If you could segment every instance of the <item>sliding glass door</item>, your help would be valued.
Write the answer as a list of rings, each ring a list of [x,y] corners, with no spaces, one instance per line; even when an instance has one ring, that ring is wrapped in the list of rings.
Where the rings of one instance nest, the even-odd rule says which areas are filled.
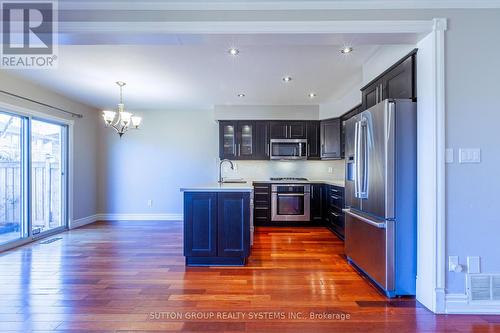
[[[65,205],[66,199],[65,195],[66,181],[65,173],[66,165],[66,126],[36,119],[31,122],[31,191],[32,202],[31,206],[32,226],[33,236],[43,232],[66,226],[66,218]]]
[[[68,157],[68,126],[64,124],[26,116],[0,111],[0,251],[40,236],[45,233],[55,232],[66,228],[68,219],[67,209],[68,205],[67,175]]]
[[[8,113],[0,112],[0,245],[15,241],[27,236],[26,214],[24,213],[26,205],[25,195],[26,167],[26,149],[25,138],[26,122],[24,118],[19,116],[13,115]]]

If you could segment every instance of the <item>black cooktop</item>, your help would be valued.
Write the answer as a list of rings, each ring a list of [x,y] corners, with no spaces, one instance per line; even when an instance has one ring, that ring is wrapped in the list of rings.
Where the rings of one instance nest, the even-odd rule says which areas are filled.
[[[308,181],[308,179],[307,178],[297,177],[271,177],[270,180],[273,181]]]

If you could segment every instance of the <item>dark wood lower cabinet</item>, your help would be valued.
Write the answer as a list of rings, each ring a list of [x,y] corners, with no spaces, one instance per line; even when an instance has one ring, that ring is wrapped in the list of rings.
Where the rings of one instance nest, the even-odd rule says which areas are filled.
[[[340,238],[344,239],[345,219],[344,214],[342,210],[345,206],[344,192],[344,188],[336,186],[331,185],[327,185],[325,203],[327,205],[325,211],[324,209],[325,215],[324,217],[328,227],[337,234]]]
[[[324,193],[325,185],[321,184],[311,184],[311,202],[310,206],[311,214],[311,222],[319,222],[323,221]]]
[[[271,185],[268,183],[254,183],[254,225],[258,226],[267,225],[271,222]]]
[[[199,266],[224,265],[244,265],[250,252],[250,192],[184,192],[184,255],[186,259],[186,265]]]

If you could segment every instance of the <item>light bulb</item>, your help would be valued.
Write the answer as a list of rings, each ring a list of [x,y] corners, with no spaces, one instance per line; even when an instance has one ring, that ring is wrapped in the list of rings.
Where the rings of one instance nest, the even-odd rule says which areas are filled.
[[[141,117],[137,116],[133,116],[131,117],[132,125],[136,128],[138,128],[140,126],[142,119]]]
[[[116,113],[115,111],[104,110],[102,113],[103,117],[105,121],[108,125],[112,123],[115,117]]]
[[[124,126],[128,126],[130,122],[132,115],[132,113],[128,112],[120,112],[121,120]]]

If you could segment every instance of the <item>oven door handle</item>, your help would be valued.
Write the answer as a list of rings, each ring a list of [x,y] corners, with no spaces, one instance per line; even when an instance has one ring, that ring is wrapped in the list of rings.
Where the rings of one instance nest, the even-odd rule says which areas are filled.
[[[305,194],[303,193],[277,193],[277,196],[305,196]]]

